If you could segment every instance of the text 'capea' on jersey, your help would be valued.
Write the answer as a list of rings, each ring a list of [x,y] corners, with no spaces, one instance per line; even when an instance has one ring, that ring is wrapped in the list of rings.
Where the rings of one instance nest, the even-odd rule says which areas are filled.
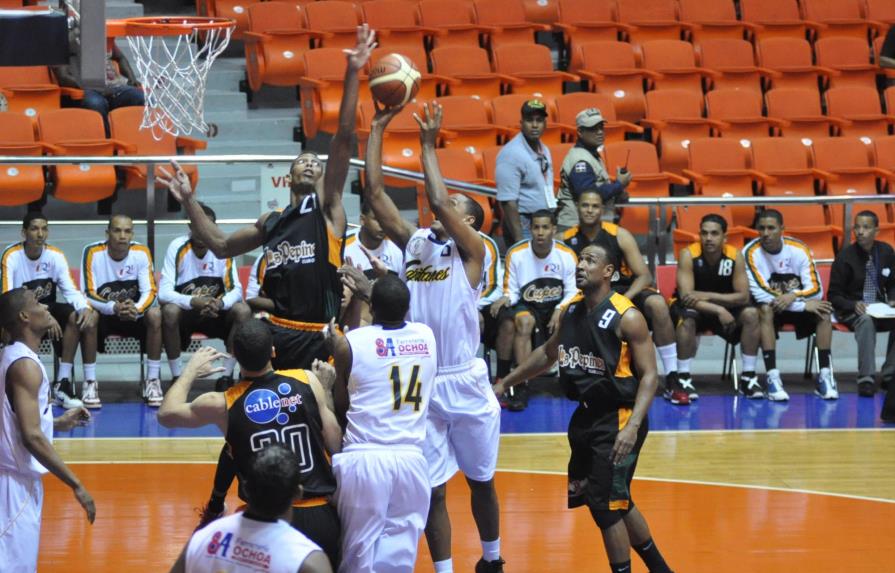
[[[410,322],[399,328],[385,328],[377,324],[352,330],[346,334],[352,355],[352,364],[348,384],[350,403],[344,440],[346,446],[355,444],[402,445],[422,446],[426,432],[426,415],[437,369],[436,344],[432,330],[425,324]]]
[[[253,453],[272,443],[281,443],[294,451],[299,459],[305,493],[309,497],[331,495],[335,490],[335,481],[322,438],[322,422],[318,406],[304,370],[287,370],[277,372],[271,371],[250,381],[242,381],[225,392],[228,410],[228,426],[225,438],[240,475],[245,475],[246,465]]]
[[[453,239],[441,243],[429,229],[420,229],[413,234],[407,244],[401,276],[410,291],[410,303],[409,320],[425,324],[432,329],[438,346],[437,358],[439,367],[454,366],[468,363],[475,358],[479,344],[479,317],[477,307],[480,285],[470,285],[459,250]]]
[[[530,239],[516,244],[508,250],[506,257],[505,291],[508,296],[511,305],[522,304],[533,311],[543,320],[548,318],[550,314],[561,301],[567,300],[578,291],[575,281],[576,256],[572,250],[558,241],[554,241],[549,253],[543,259],[535,253]]]
[[[563,313],[558,350],[560,381],[569,399],[585,401],[590,404],[605,405],[610,408],[633,405],[639,381],[633,374],[628,346],[616,333],[623,314],[633,307],[633,303],[623,295],[612,292],[590,312],[582,295],[574,297]]]
[[[331,233],[317,200],[317,195],[312,193],[303,197],[298,205],[291,205],[282,211],[270,213],[264,224],[263,255],[266,261],[264,276],[264,292],[275,304],[274,316],[290,320],[318,323],[325,323],[337,316],[340,306],[342,288],[337,271],[341,263],[342,240]]]
[[[57,299],[57,290],[61,292],[67,302],[79,311],[87,307],[86,299],[81,292],[77,290],[70,276],[68,264],[62,251],[50,245],[45,245],[37,259],[28,258],[23,241],[9,246],[0,255],[0,292],[6,292],[15,288],[24,287],[34,292],[38,301],[44,304],[54,303]]]

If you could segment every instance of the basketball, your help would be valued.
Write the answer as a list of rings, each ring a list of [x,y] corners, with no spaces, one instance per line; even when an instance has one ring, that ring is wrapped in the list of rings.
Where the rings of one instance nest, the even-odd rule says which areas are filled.
[[[373,97],[383,105],[389,107],[403,105],[412,100],[418,92],[421,78],[421,74],[410,59],[400,54],[392,53],[381,58],[372,67],[369,83]]]

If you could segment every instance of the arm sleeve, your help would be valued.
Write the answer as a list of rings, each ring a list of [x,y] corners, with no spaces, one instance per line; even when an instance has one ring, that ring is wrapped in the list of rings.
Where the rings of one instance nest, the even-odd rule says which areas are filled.
[[[504,295],[508,297],[510,306],[517,304],[520,298],[519,287],[520,289],[517,265],[518,255],[513,261],[509,256],[506,261],[505,280],[505,284]]]
[[[771,302],[778,295],[768,287],[767,279],[761,274],[766,271],[762,259],[753,256],[760,250],[757,246],[750,251],[748,247],[744,252],[747,274],[751,296],[756,302],[762,304]]]
[[[226,269],[224,279],[225,288],[227,290],[222,300],[222,305],[224,310],[229,310],[235,304],[243,300],[242,287],[238,275],[236,266],[231,258],[226,259]]]
[[[849,282],[849,267],[845,258],[848,251],[844,249],[838,254],[831,267],[828,295],[829,300],[837,311],[845,313],[854,312],[855,305],[858,301],[849,296],[846,290]]]
[[[78,313],[89,306],[83,294],[75,286],[71,278],[68,264],[64,256],[58,253],[54,253],[56,258],[55,268],[57,273],[54,279],[66,301],[72,305]]]
[[[797,261],[800,266],[798,272],[803,288],[795,293],[804,300],[823,298],[823,290],[819,275],[814,261],[806,247],[801,245],[798,247],[791,247],[793,251],[798,254],[792,258]]]
[[[584,190],[599,187],[601,182],[598,179],[596,174],[589,163],[585,161],[579,161],[572,166],[571,171],[568,176],[569,189],[573,197],[577,198],[578,194]]]
[[[14,288],[15,261],[17,258],[10,255],[8,250],[3,253],[4,256],[0,260],[0,292],[6,292]]]
[[[576,277],[577,257],[574,253],[563,251],[566,259],[566,266],[563,279],[564,286],[563,297],[559,305],[564,305],[574,297],[578,292],[576,281]]]
[[[495,180],[497,191],[496,197],[498,201],[518,201],[519,197],[522,175],[521,171],[514,160],[511,152],[513,148],[507,149],[506,147],[498,155],[496,163]]]
[[[499,254],[492,244],[486,238],[486,248],[489,254],[490,260],[490,264],[486,272],[483,294],[478,303],[478,308],[488,307],[502,296],[501,283],[503,279],[503,269]]]
[[[92,307],[102,314],[107,315],[114,315],[115,302],[107,300],[98,295],[97,291],[96,276],[94,266],[96,259],[90,255],[91,245],[88,245],[85,249],[82,258],[81,289],[87,297]]]
[[[152,262],[148,250],[143,248],[139,251],[142,255],[141,267],[139,273],[140,298],[136,304],[137,310],[140,315],[144,314],[153,304],[157,295],[157,289]]]
[[[191,296],[176,292],[177,265],[176,258],[178,247],[178,242],[173,242],[167,250],[159,284],[158,298],[161,303],[171,303],[175,304],[181,308],[187,310],[191,309]],[[145,291],[141,282],[141,294]]]
[[[886,254],[880,259],[884,262],[882,268],[887,268],[889,271],[889,275],[884,277],[885,283],[882,288],[887,297],[887,301],[891,302],[895,301],[895,250],[888,248]]]
[[[248,300],[258,297],[260,294],[261,287],[258,276],[259,268],[263,255],[261,255],[256,260],[252,267],[248,280],[248,284],[246,290],[245,299]]]

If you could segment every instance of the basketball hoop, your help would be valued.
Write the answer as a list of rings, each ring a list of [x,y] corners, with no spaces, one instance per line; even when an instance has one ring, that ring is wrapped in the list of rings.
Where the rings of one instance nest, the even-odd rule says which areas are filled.
[[[204,120],[204,102],[207,75],[214,61],[227,47],[236,22],[225,18],[197,17],[140,17],[107,21],[106,32],[108,38],[126,37],[134,57],[134,71],[145,92],[145,107],[141,129],[150,129],[155,140],[161,139],[164,131],[175,136],[189,135],[195,131],[204,137],[210,128]]]

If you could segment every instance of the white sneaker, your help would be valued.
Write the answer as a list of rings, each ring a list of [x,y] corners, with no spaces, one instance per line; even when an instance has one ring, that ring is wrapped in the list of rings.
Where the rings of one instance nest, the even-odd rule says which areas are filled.
[[[782,380],[778,369],[772,369],[767,374],[766,387],[767,385],[767,398],[772,401],[789,401],[789,394],[784,390]]]
[[[678,382],[682,390],[687,393],[689,398],[691,402],[698,400],[699,396],[696,390],[691,377],[688,372],[688,374],[678,373]]]
[[[830,368],[822,368],[819,373],[816,382],[816,387],[815,394],[820,397],[826,400],[834,400],[839,398],[838,388]]]
[[[160,380],[157,378],[147,380],[144,391],[144,398],[147,404],[151,407],[159,407],[163,400],[163,395]]]
[[[76,408],[83,407],[83,402],[61,388],[64,386],[67,388],[72,388],[71,384],[66,378],[53,385],[53,403],[67,410]]]
[[[83,406],[89,409],[94,409],[101,408],[102,405],[98,393],[98,381],[84,381],[84,384],[82,394]]]

